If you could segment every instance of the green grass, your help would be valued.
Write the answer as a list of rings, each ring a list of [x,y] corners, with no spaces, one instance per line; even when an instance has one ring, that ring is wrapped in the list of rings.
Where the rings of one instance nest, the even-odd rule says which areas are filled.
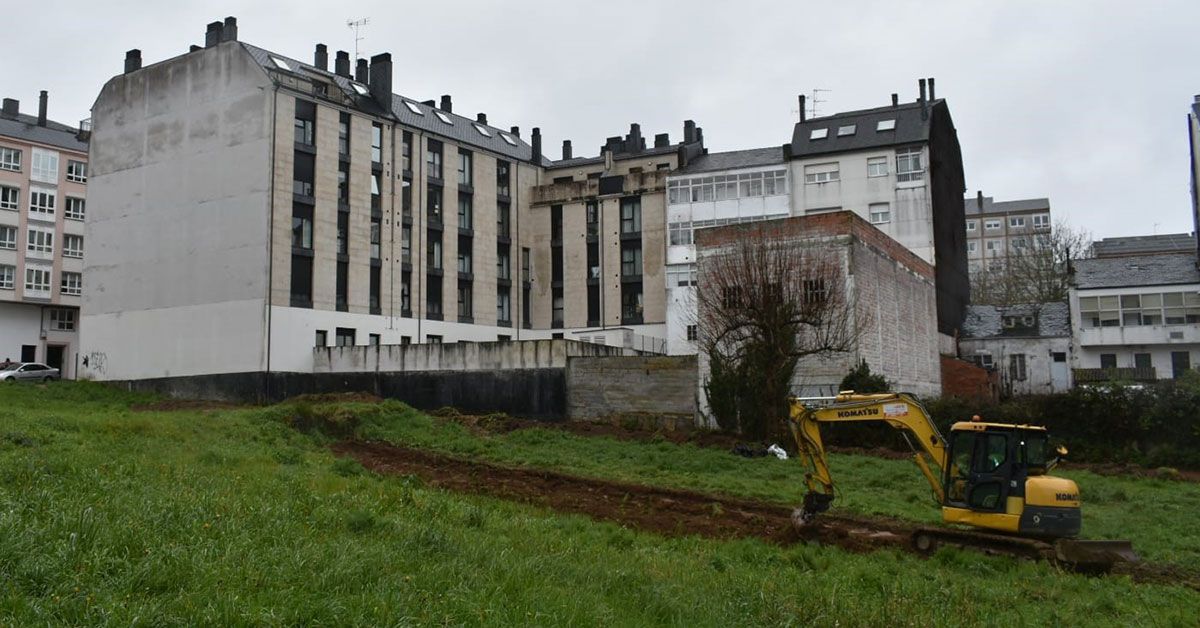
[[[429,489],[413,478],[380,477],[329,455],[322,439],[286,428],[280,408],[136,414],[128,409],[134,397],[85,383],[0,387],[0,625],[412,625],[439,624],[543,625],[819,625],[1191,624],[1200,595],[1188,589],[1062,574],[1045,565],[946,550],[929,560],[888,552],[854,556],[833,548],[799,545],[781,549],[755,540],[717,542],[693,538],[666,539],[532,507]],[[681,485],[691,475],[700,487],[762,496],[790,481],[782,465],[666,445],[579,439],[541,430],[481,439],[393,404],[358,408],[364,434],[500,460],[568,469],[571,455],[585,455],[578,472]],[[728,479],[707,465],[721,463]]]

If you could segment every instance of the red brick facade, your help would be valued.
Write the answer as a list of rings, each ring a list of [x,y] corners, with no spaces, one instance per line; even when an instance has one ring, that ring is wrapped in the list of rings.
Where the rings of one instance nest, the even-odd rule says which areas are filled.
[[[950,356],[942,355],[941,361],[942,395],[946,397],[955,397],[974,400],[988,400],[994,402],[998,400],[999,386],[997,373],[988,370],[966,361]]]

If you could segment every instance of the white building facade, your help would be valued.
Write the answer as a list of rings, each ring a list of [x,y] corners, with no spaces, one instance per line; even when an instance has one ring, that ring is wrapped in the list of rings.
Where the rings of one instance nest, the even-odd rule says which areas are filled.
[[[1065,302],[1005,306],[973,305],[968,308],[963,334],[958,343],[961,357],[981,367],[997,371],[1002,389],[1009,395],[1046,394],[1067,391],[1072,385],[1070,366],[1071,336],[1069,307]]]

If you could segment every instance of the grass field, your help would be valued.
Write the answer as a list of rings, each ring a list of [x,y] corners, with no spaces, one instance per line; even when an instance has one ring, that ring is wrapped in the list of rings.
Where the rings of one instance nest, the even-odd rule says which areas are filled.
[[[798,545],[781,548],[757,541],[667,539],[526,506],[429,489],[410,479],[374,477],[352,462],[335,460],[326,450],[327,438],[298,433],[284,422],[295,410],[279,407],[211,411],[133,412],[135,397],[84,383],[0,388],[0,625],[378,625],[435,624],[774,625],[979,625],[1029,624],[1194,625],[1200,594],[1181,587],[1132,584],[1127,578],[1092,578],[1062,573],[1047,565],[945,550],[928,561],[890,551],[857,556],[832,548]],[[551,467],[579,474],[700,489],[788,502],[800,494],[786,462],[740,459],[721,452],[667,444],[619,442],[536,429],[486,437],[389,403],[345,408],[362,421],[360,435],[514,464]],[[1119,529],[1164,560],[1195,555],[1195,521],[1169,515],[1196,513],[1197,486],[1077,475],[1084,488],[1089,529],[1100,536]],[[888,467],[901,462],[842,456],[833,464],[846,468],[843,508],[929,518],[934,512],[912,469],[893,476]]]

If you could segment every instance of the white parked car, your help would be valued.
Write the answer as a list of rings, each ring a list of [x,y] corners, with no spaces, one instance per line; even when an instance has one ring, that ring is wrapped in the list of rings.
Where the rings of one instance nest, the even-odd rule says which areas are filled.
[[[60,370],[40,363],[26,362],[24,363],[11,363],[6,367],[0,366],[0,382],[32,381],[47,382],[61,379]]]

